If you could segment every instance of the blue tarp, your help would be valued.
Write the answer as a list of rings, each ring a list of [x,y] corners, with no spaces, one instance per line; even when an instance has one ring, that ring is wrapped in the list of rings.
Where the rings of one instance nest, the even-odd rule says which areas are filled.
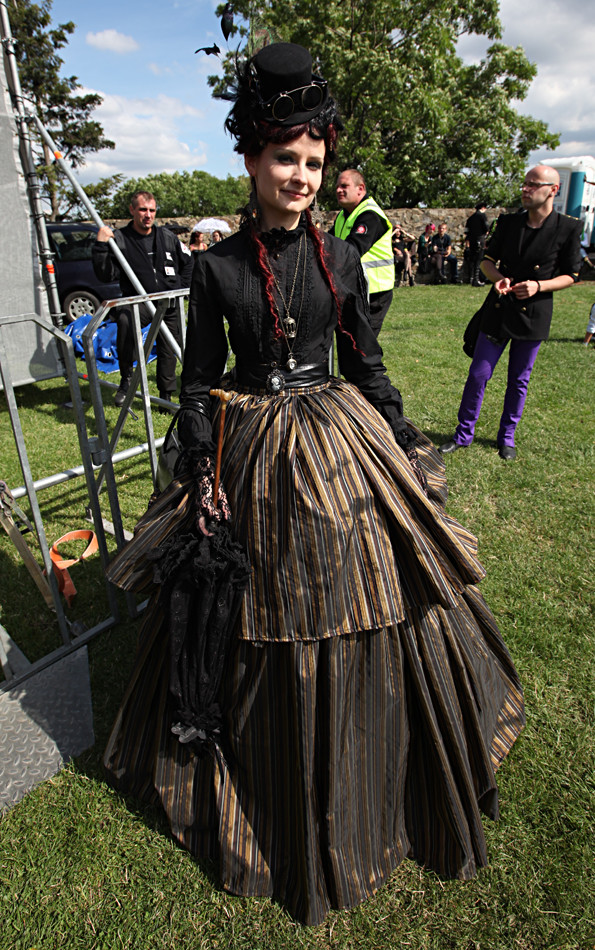
[[[115,322],[106,322],[99,327],[93,338],[93,343],[98,370],[107,373],[118,371],[119,367],[116,342],[117,327]],[[75,357],[85,359],[82,341],[82,335],[92,316],[85,314],[66,326],[63,331],[73,339]],[[151,362],[156,356],[156,344],[154,344],[147,362]],[[143,343],[150,328],[148,324],[142,331]]]

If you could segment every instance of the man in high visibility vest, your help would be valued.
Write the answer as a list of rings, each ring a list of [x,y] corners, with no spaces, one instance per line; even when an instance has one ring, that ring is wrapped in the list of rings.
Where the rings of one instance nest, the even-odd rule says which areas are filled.
[[[368,281],[371,325],[376,335],[378,335],[392,299],[395,276],[394,261],[391,242],[392,226],[388,218],[372,197],[367,194],[365,182],[361,173],[355,169],[347,169],[340,174],[336,186],[337,200],[341,208],[330,233],[352,244],[358,252]]]

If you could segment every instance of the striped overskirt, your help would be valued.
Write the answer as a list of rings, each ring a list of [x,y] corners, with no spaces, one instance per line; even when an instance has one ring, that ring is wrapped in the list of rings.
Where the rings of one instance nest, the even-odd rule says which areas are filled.
[[[495,623],[476,586],[483,575],[473,536],[444,513],[446,491],[442,459],[420,432],[417,450],[429,483],[427,497],[386,423],[351,384],[333,378],[328,384],[272,396],[245,390],[233,394],[225,422],[223,475],[238,538],[245,544],[253,567],[219,699],[226,719],[220,744],[201,756],[172,735],[167,620],[155,589],[140,630],[138,657],[104,757],[111,783],[124,792],[164,807],[175,838],[195,855],[216,860],[223,888],[242,896],[271,896],[303,923],[320,924],[330,908],[349,908],[374,893],[406,856],[446,877],[471,878],[487,859],[481,813],[498,817],[495,772],[525,723],[519,678]],[[177,479],[149,510],[110,570],[111,579],[128,590],[151,591],[153,567],[145,556],[173,532],[192,530],[195,514],[192,481]]]

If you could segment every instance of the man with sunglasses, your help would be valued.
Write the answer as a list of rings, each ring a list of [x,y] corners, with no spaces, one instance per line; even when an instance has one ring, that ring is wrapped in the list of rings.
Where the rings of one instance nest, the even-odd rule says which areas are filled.
[[[553,211],[553,203],[561,182],[557,171],[550,166],[538,165],[527,173],[521,194],[523,209],[522,213],[501,215],[486,247],[480,270],[493,285],[480,311],[480,329],[458,415],[458,425],[452,439],[440,446],[441,454],[449,454],[460,448],[469,446],[473,440],[486,386],[505,348],[509,343],[508,379],[503,411],[496,442],[500,457],[505,460],[516,459],[515,431],[523,412],[530,376],[541,342],[548,339],[553,311],[552,293],[571,286],[577,281],[580,267],[580,249],[581,221]]]
[[[370,323],[377,337],[392,300],[395,277],[394,260],[391,241],[393,225],[372,197],[367,194],[365,182],[361,173],[355,169],[347,169],[339,175],[336,185],[337,200],[341,209],[331,229],[331,234],[352,244],[360,256],[368,282],[370,306]]]

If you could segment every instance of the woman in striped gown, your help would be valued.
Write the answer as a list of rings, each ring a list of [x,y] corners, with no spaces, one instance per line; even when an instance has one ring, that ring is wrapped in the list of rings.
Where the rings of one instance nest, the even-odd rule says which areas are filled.
[[[294,44],[274,44],[260,51],[240,76],[227,124],[252,180],[254,199],[239,232],[197,258],[192,283],[178,431],[200,479],[180,474],[152,506],[112,569],[113,580],[139,590],[150,574],[146,550],[176,532],[206,532],[231,509],[235,534],[246,548],[251,565],[219,696],[225,724],[205,755],[173,734],[166,610],[155,593],[144,620],[135,670],[104,757],[110,779],[120,790],[163,806],[176,839],[196,856],[216,859],[223,887],[235,895],[271,896],[301,922],[320,924],[330,908],[349,908],[372,895],[406,856],[444,876],[468,879],[488,861],[480,812],[498,817],[495,772],[523,727],[523,701],[518,676],[492,616],[475,586],[483,575],[473,537],[445,513],[444,464],[427,439],[404,418],[401,396],[388,379],[368,317],[365,280],[357,254],[350,245],[318,231],[309,211],[335,149],[339,121],[325,82],[312,74],[310,54]],[[212,497],[213,418],[209,390],[221,385],[230,392],[223,445],[223,493],[215,507]],[[328,354],[334,336],[342,379],[328,374]],[[236,356],[235,370],[221,383],[229,343]]]

